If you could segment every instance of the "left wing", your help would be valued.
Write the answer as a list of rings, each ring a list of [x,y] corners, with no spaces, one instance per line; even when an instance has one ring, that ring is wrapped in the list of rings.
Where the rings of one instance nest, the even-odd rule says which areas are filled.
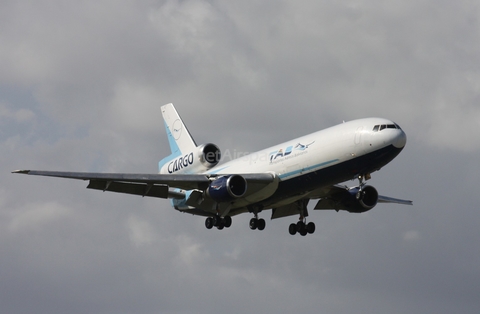
[[[172,188],[187,190],[204,190],[208,188],[211,182],[220,176],[225,175],[197,174],[139,174],[117,173],[66,172],[53,171],[21,170],[11,172],[30,175],[55,177],[90,181],[87,188],[99,190],[163,198],[184,198],[186,193],[169,190]],[[276,177],[269,173],[259,173],[257,174],[243,174],[241,175],[251,187],[247,192],[249,194],[253,193],[273,182]]]

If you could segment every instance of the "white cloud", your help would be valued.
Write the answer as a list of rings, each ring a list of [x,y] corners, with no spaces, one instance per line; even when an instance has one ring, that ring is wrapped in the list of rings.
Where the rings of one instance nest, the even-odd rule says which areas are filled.
[[[404,233],[403,238],[405,241],[410,242],[419,240],[421,237],[419,232],[414,230],[412,230]]]
[[[130,239],[136,247],[147,245],[147,246],[153,244],[157,240],[157,236],[154,229],[148,221],[132,215],[128,218],[127,222],[127,226],[129,233]]]
[[[30,203],[19,209],[12,212],[10,220],[8,224],[8,231],[15,233],[20,233],[38,229],[47,228],[49,224],[57,221],[73,213],[70,209],[56,202],[49,202],[47,203]]]
[[[0,102],[0,119],[3,120],[12,120],[17,123],[25,123],[33,121],[35,119],[35,115],[31,110],[23,108],[22,108],[15,110],[8,107],[12,107]]]

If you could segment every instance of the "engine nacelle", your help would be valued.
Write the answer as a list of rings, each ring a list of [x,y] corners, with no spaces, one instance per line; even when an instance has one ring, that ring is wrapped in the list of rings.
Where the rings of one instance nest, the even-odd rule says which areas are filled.
[[[209,143],[197,147],[198,149],[198,156],[202,165],[207,169],[204,170],[207,170],[217,165],[219,162],[221,158],[221,152],[219,148],[215,144]]]
[[[361,192],[359,188],[354,188],[349,191],[351,195],[351,203],[348,207],[348,211],[351,212],[358,213],[365,212],[375,207],[378,201],[378,192],[374,187],[370,186],[364,186]]]
[[[240,197],[244,195],[247,189],[247,183],[245,179],[240,175],[233,175],[229,176],[223,176],[213,181],[207,189],[207,193],[214,201],[219,202],[228,202]]]
[[[215,144],[209,143],[196,147],[194,151],[178,156],[173,157],[169,156],[160,161],[160,173],[168,174],[177,173],[197,173],[206,171],[218,164],[221,157],[221,151]]]

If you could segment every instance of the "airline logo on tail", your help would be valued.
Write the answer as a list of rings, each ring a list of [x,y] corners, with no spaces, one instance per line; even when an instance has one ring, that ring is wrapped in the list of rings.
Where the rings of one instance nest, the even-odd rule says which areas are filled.
[[[167,174],[178,173],[198,173],[206,171],[219,163],[221,154],[219,148],[215,145],[210,143],[198,146],[196,144],[181,118],[171,103],[161,107],[167,135],[171,151],[171,154],[159,162],[159,172]]]
[[[186,155],[168,163],[167,169],[170,174],[174,172],[178,171],[184,168],[186,168],[194,163],[194,155],[192,151],[190,154]]]

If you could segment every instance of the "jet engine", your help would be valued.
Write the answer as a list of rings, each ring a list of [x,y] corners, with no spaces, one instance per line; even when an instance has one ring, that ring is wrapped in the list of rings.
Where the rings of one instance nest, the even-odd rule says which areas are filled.
[[[232,175],[230,176],[224,176],[220,177],[213,181],[207,189],[207,193],[214,201],[219,202],[228,202],[240,197],[244,195],[247,189],[247,183],[245,179],[240,175]]]
[[[198,147],[198,155],[201,163],[207,170],[217,165],[219,162],[221,158],[221,152],[219,148],[215,144],[209,143],[208,144],[204,144]]]
[[[375,207],[378,201],[378,192],[374,187],[370,186],[365,186],[361,189],[358,187],[348,190],[351,195],[351,203],[348,207],[348,211],[351,212],[358,213],[365,212]]]

